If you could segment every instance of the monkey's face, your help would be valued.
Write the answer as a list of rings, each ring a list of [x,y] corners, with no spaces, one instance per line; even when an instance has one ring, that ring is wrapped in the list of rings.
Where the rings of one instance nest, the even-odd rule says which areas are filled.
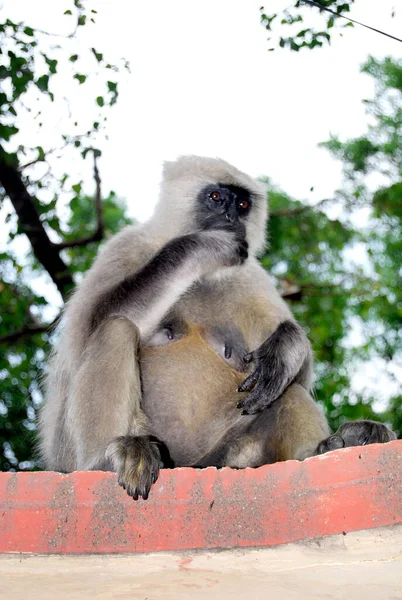
[[[197,223],[201,229],[213,229],[226,228],[231,225],[235,227],[246,220],[251,210],[252,206],[251,196],[248,190],[238,186],[218,183],[209,185],[199,193],[197,201]]]
[[[241,233],[245,230],[250,254],[255,255],[266,247],[266,227],[268,207],[266,187],[221,159],[192,156],[184,156],[173,162],[165,162],[160,198],[153,222],[154,235],[163,239],[171,239],[183,235],[209,229],[231,229]]]

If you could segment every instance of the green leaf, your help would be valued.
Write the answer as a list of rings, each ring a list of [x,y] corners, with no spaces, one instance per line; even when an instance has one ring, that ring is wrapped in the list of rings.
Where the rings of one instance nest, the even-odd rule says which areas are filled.
[[[36,85],[41,91],[46,92],[48,91],[49,76],[47,75],[42,75],[42,76],[38,78],[35,82]]]
[[[78,60],[79,56],[76,54],[69,56],[69,61],[72,62],[76,62]]]
[[[77,25],[80,26],[84,26],[86,22],[86,15],[80,15],[79,19],[78,17]]]
[[[104,98],[102,96],[98,96],[96,99],[96,103],[101,107],[105,106],[104,105]]]
[[[1,124],[0,122],[0,139],[2,139],[6,141],[9,141],[11,137],[17,133],[18,133],[19,129],[16,127],[11,125]]]
[[[38,155],[37,160],[40,161],[44,161],[45,159],[45,153],[42,147],[41,146],[37,146],[36,148],[38,152]]]
[[[50,59],[46,54],[42,53],[42,55],[44,58],[51,74],[55,74],[56,73],[56,69],[58,62],[56,59]]]
[[[95,57],[98,62],[101,62],[103,59],[103,54],[96,51],[95,48],[91,48],[91,50]]]
[[[34,30],[30,27],[25,27],[23,30],[26,36],[33,37],[34,35]]]
[[[80,84],[82,84],[86,82],[87,76],[82,74],[76,73],[75,75],[74,73],[74,78],[78,80]]]
[[[62,14],[67,15],[72,15],[72,11],[68,9],[69,10],[67,10]]]

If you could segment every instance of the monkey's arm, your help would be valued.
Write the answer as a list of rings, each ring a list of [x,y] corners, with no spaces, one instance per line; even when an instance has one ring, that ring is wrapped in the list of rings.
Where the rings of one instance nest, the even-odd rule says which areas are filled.
[[[102,296],[95,305],[91,317],[91,331],[95,330],[104,319],[111,315],[124,316],[134,323],[138,328],[141,338],[147,336],[160,322],[170,309],[195,281],[204,275],[223,267],[242,264],[247,257],[247,242],[234,232],[218,230],[191,234],[176,238],[169,242],[144,266],[136,273],[125,278]]]
[[[312,366],[312,356],[311,347],[306,335],[300,325],[295,321],[286,305],[262,268],[252,264],[250,271],[245,274],[243,285],[247,285],[251,298],[249,309],[251,314],[248,319],[254,322],[254,327],[264,341],[258,341],[258,346],[244,357],[245,364],[252,363],[253,368],[250,374],[238,388],[238,392],[250,392],[238,404],[238,408],[243,409],[243,414],[255,414],[269,407],[284,391],[292,383],[298,383],[308,390],[311,384]]]

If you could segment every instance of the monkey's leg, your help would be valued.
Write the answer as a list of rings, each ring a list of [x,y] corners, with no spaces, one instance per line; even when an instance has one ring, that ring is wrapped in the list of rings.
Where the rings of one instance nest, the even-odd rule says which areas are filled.
[[[329,451],[345,447],[365,445],[376,443],[385,443],[396,439],[396,434],[384,425],[384,424],[368,420],[359,420],[357,421],[344,423],[337,432],[320,442],[316,450],[316,454],[322,454]]]
[[[244,416],[242,421],[237,422],[214,449],[197,463],[198,467],[215,466],[221,467],[228,466],[236,468],[255,467],[275,462],[293,459],[300,460],[314,455],[320,441],[329,435],[328,425],[321,409],[315,402],[303,386],[299,384],[291,384],[274,405],[267,410],[252,417]]]
[[[330,430],[322,409],[313,399],[304,387],[297,383],[291,385],[272,408],[274,409],[274,433],[273,440],[267,440],[267,449],[273,442],[277,447],[279,461],[295,459],[301,460],[314,455],[318,444],[321,440],[329,435]]]
[[[119,482],[135,500],[140,496],[146,499],[152,484],[156,481],[161,464],[158,445],[150,439],[147,418],[141,408],[141,388],[138,355],[139,334],[137,329],[127,318],[109,317],[92,333],[85,352],[83,362],[76,376],[67,415],[69,431],[76,443],[77,468],[87,470],[104,469],[112,467],[118,474]]]

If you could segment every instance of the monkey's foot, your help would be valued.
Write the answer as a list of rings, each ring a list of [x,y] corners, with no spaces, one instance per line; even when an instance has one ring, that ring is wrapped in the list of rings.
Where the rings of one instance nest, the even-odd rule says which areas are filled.
[[[317,447],[316,454],[322,454],[334,450],[345,447],[364,445],[375,443],[385,443],[396,439],[396,434],[381,423],[367,420],[361,420],[344,423],[337,432],[321,442]]]
[[[114,469],[118,475],[118,482],[126,491],[136,501],[140,495],[144,500],[148,498],[149,492],[152,485],[158,479],[159,469],[163,467],[158,445],[155,441],[151,441],[148,436],[122,436],[113,440],[108,446],[106,452],[106,456],[112,463]]]

